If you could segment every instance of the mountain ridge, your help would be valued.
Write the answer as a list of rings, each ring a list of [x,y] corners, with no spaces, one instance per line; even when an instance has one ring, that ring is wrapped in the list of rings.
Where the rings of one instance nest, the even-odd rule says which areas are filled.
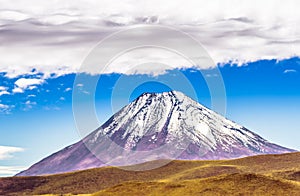
[[[82,140],[44,159],[18,175],[38,175],[60,173],[97,167],[108,165],[119,166],[136,164],[159,159],[178,159],[197,160],[220,159],[228,159],[261,154],[275,154],[295,151],[269,142],[255,133],[247,129],[207,108],[178,91],[171,91],[162,93],[144,93],[126,106],[121,109],[99,128],[92,132]]]

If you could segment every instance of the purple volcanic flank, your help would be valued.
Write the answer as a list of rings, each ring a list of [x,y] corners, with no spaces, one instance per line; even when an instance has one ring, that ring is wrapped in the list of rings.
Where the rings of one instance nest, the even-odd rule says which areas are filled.
[[[128,105],[124,107],[99,128],[91,133],[84,139],[55,153],[30,167],[30,168],[18,174],[20,176],[25,176],[51,174],[80,170],[108,165],[118,166],[135,164],[158,159],[180,159],[195,160],[218,159],[228,159],[261,154],[274,154],[291,152],[295,151],[269,142],[258,135],[212,111],[190,98],[179,92],[173,91],[162,93],[145,93]]]

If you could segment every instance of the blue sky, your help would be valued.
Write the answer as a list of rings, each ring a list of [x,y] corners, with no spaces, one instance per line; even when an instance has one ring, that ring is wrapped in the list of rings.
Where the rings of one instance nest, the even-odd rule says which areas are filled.
[[[300,96],[300,67],[299,63],[300,49],[299,0],[253,0],[229,0],[225,1],[213,0],[190,0],[187,4],[186,0],[153,0],[149,1],[129,0],[72,0],[49,1],[31,0],[0,0],[0,164],[0,176],[12,175],[60,149],[79,140],[84,135],[101,125],[115,112],[143,92],[148,91],[159,92],[171,90],[179,90],[208,107],[243,125],[271,141],[288,147],[300,150],[299,138]],[[94,110],[97,118],[91,117],[85,113]],[[79,122],[86,122],[77,132]]]
[[[41,79],[43,74],[37,73],[33,73],[12,78],[5,77],[5,73],[1,73],[0,86],[6,87],[8,93],[0,96],[1,104],[8,107],[2,107],[0,118],[1,135],[0,142],[1,146],[12,146],[22,148],[20,151],[12,149],[7,153],[13,156],[0,160],[0,166],[14,166],[27,167],[48,155],[62,148],[79,140],[81,136],[76,129],[72,109],[72,96],[75,74],[69,74],[58,77],[54,75],[41,83],[28,85],[21,93],[13,93],[13,89],[17,88],[15,83],[22,78],[31,79]],[[232,64],[226,64],[218,67],[222,74],[226,90],[227,106],[226,117],[245,126],[269,140],[284,146],[299,150],[300,124],[299,120],[300,114],[300,59],[296,57],[280,61],[272,60],[262,60],[240,66]],[[161,92],[170,90],[165,84],[158,82],[161,78],[173,80],[177,77],[173,72],[184,74],[196,90],[199,102],[206,106],[211,107],[211,97],[207,86],[200,71],[192,69],[172,70],[162,76],[137,75],[107,74],[101,76],[96,91],[95,104],[100,124],[106,120],[118,109],[144,92]],[[117,81],[123,77],[122,82],[129,82],[122,85],[128,86],[133,81],[138,81],[142,78],[149,82],[138,84],[136,88],[129,93],[129,97],[122,93],[115,97],[117,103],[112,110],[111,103],[112,92]],[[174,90],[179,90],[196,99],[191,93],[183,88],[179,81]],[[81,85],[74,86],[84,95],[90,93]],[[91,126],[87,133],[98,127]],[[81,105],[85,107],[86,102],[83,98]],[[97,77],[85,75],[88,77]]]

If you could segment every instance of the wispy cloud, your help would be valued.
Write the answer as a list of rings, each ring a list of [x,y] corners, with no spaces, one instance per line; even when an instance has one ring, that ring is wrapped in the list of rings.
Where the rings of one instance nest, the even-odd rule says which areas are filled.
[[[0,102],[0,113],[9,113],[10,111],[10,106],[5,104],[1,104]],[[1,154],[0,152],[0,156],[1,158]]]
[[[5,146],[0,146],[0,160],[5,160],[13,158],[15,153],[21,152],[25,150],[24,149],[19,147]],[[10,176],[15,174],[25,169],[25,167],[19,166],[1,166],[0,164],[0,176]]]
[[[6,176],[10,176],[14,175],[23,170],[27,168],[20,166],[0,166],[0,176],[2,177]]]
[[[22,110],[24,111],[28,111],[32,109],[36,104],[37,106],[37,103],[33,101],[27,100],[23,105]]]
[[[291,69],[285,69],[287,70],[284,70],[283,74],[284,72],[284,74],[293,73],[297,73],[297,70]]]
[[[5,146],[0,146],[0,160],[4,160],[9,159],[14,157],[13,153],[14,154],[15,153],[24,151],[24,149],[19,147]]]

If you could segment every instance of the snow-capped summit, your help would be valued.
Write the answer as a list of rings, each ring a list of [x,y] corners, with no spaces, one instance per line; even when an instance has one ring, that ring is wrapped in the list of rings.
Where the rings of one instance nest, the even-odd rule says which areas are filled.
[[[258,135],[212,111],[178,91],[171,91],[160,93],[145,93],[123,108],[113,116],[99,128],[91,133],[81,141],[62,150],[44,159],[18,175],[35,175],[65,172],[101,166],[105,164],[114,165],[127,165],[159,159],[221,159],[234,158],[252,155],[263,154],[271,154],[291,152],[294,151],[269,142]]]

